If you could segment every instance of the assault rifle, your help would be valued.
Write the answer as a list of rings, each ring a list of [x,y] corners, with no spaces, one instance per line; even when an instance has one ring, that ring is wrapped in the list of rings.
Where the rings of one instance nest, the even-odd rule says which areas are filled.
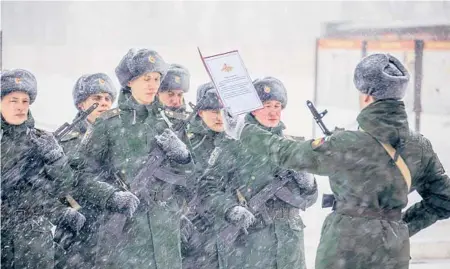
[[[278,177],[272,183],[267,185],[259,192],[251,198],[248,202],[244,201],[240,201],[241,205],[245,207],[256,216],[260,214],[264,221],[268,224],[271,222],[265,207],[265,203],[275,195],[279,190],[283,188],[285,184],[291,180],[290,174],[290,170],[285,170],[275,177]],[[247,230],[243,227],[242,219],[240,223],[234,224],[229,225],[219,233],[219,237],[221,238],[222,242],[229,246],[236,240],[241,233],[241,231],[247,235]]]
[[[157,144],[149,153],[146,160],[132,182],[126,182],[125,175],[118,171],[114,173],[115,179],[123,190],[132,192],[140,199],[140,207],[147,209],[154,199],[153,195],[150,191],[153,184],[159,180],[172,185],[186,186],[186,176],[174,173],[170,170],[170,167],[162,167],[163,162],[167,160],[167,156]],[[99,235],[102,239],[98,241],[103,243],[109,247],[117,243],[122,237],[125,224],[127,220],[127,216],[120,214],[109,214],[105,220],[104,225],[100,226]],[[186,127],[198,112],[199,105],[203,100],[202,98],[197,106],[193,106],[193,110],[187,118],[171,128],[178,137],[182,137]],[[101,253],[100,256],[106,258],[111,253]],[[164,193],[164,189],[160,192]]]
[[[321,129],[324,134],[324,135],[329,136],[333,134],[331,131],[329,131],[325,125],[322,120],[324,117],[328,112],[327,110],[322,111],[324,112],[319,113],[314,105],[311,101],[307,100],[307,105],[310,110],[312,114],[314,119]],[[335,198],[333,194],[323,194],[322,201],[322,208],[324,208],[333,207],[335,203]]]

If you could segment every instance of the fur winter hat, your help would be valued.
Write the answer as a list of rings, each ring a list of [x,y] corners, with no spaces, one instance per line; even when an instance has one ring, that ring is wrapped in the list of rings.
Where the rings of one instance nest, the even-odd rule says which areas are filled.
[[[128,88],[128,82],[140,76],[149,72],[157,72],[161,74],[161,79],[163,79],[166,73],[169,66],[157,52],[152,50],[144,49],[130,49],[126,55],[124,56],[115,70],[116,75],[120,83],[123,88]]]
[[[199,110],[219,110],[223,108],[223,107],[222,103],[219,98],[216,90],[213,83],[211,82],[200,85],[197,90],[197,97],[196,101],[198,106],[199,106]]]
[[[265,77],[261,79],[256,79],[252,82],[255,88],[261,101],[263,102],[271,100],[275,100],[281,102],[283,108],[285,108],[287,104],[287,93],[286,89],[281,81],[273,77]]]
[[[6,70],[2,71],[1,76],[1,98],[8,94],[12,92],[19,91],[24,92],[28,94],[30,99],[30,105],[34,102],[37,96],[37,82],[35,76],[30,72],[26,70],[22,69],[14,69],[12,70]]]
[[[391,55],[387,54],[372,54],[362,59],[355,68],[354,77],[354,83],[357,89],[363,93],[373,96],[375,100],[394,99],[398,100],[402,99],[405,95],[410,76],[407,70],[398,59]]]
[[[102,73],[97,73],[93,74],[86,74],[80,77],[76,82],[72,92],[74,103],[76,107],[82,102],[86,100],[90,96],[94,94],[103,93],[108,93],[111,97],[113,103],[117,95],[117,91],[110,78],[106,74]]]
[[[184,67],[180,65],[176,64],[172,64],[169,68],[166,74],[166,75],[161,83],[159,90],[161,92],[170,90],[179,89],[183,90],[183,92],[187,92],[189,91],[190,83],[190,75],[188,70]]]

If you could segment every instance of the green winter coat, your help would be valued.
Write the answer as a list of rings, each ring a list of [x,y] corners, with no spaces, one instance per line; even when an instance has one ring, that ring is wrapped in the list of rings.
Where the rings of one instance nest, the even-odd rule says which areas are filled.
[[[81,208],[78,211],[86,217],[85,223],[77,235],[68,239],[63,242],[56,243],[70,243],[70,247],[65,251],[62,246],[57,247],[55,251],[55,269],[70,268],[75,268],[79,269],[84,268],[93,268],[95,264],[95,257],[97,250],[97,240],[98,228],[102,220],[103,210],[100,206],[94,204],[89,201],[89,197],[85,197],[75,194],[73,198],[80,204]],[[81,144],[85,142],[87,138],[86,134],[91,125],[88,121],[84,121],[78,123],[71,131],[61,138],[60,143],[69,159],[72,168],[77,172],[82,164],[79,152]],[[62,199],[64,206],[70,206],[66,200]],[[57,233],[62,232],[61,227],[57,227]],[[114,192],[115,188],[111,188],[109,191]]]
[[[118,108],[103,113],[95,122],[89,139],[82,149],[85,154],[84,159],[88,165],[83,167],[82,176],[94,178],[101,177],[106,181],[119,187],[112,174],[116,171],[120,173],[128,185],[129,185],[140,170],[149,153],[156,145],[154,137],[168,127],[161,113],[162,109],[155,104],[147,106],[139,105],[128,91],[122,90],[118,102]],[[176,186],[159,181],[148,190],[155,198],[155,202],[147,207],[142,202],[132,218],[128,219],[123,231],[124,239],[114,245],[105,245],[99,242],[101,251],[106,251],[107,257],[103,256],[97,260],[105,259],[108,263],[100,265],[104,268],[157,269],[181,269],[180,240],[180,201],[182,200]],[[190,173],[191,165],[180,165],[170,160],[162,164],[166,166],[170,166],[175,173]],[[159,197],[164,192],[173,194],[168,197]],[[102,200],[107,197],[97,197]]]
[[[305,268],[303,223],[298,210],[277,198],[273,197],[266,202],[266,207],[273,222],[272,224],[266,224],[259,214],[255,224],[248,229],[249,235],[241,235],[231,248],[227,246],[218,237],[218,247],[220,268],[296,268]],[[218,232],[230,224],[226,219],[227,212],[235,206],[239,205],[236,193],[238,189],[247,201],[269,184],[276,180],[276,175],[285,170],[270,162],[267,156],[260,154],[252,154],[237,142],[226,138],[216,156],[211,156],[209,169],[202,178],[201,188],[200,192],[205,204],[214,212],[216,220],[215,225]],[[293,180],[285,185],[295,196],[302,196],[309,201],[307,207],[317,200],[317,188],[307,190],[301,189]],[[285,125],[281,123],[276,128],[266,128],[259,124],[254,117],[249,114],[246,118],[247,122],[258,125],[276,136],[281,136]],[[293,212],[284,216],[276,216],[274,212],[283,212]]]
[[[206,170],[208,166],[208,161],[213,152],[216,147],[220,148],[225,138],[225,132],[219,133],[210,129],[204,124],[202,119],[196,116],[189,126],[187,134],[190,142],[191,151],[195,164],[195,173],[193,177],[195,180],[190,189],[190,204],[189,213],[187,216],[194,225],[196,230],[192,232],[191,237],[186,247],[182,243],[183,250],[183,269],[192,269],[215,268],[219,268],[215,243],[215,231],[212,224],[213,217],[200,202],[200,200],[197,194],[199,186],[199,180],[201,176]]]
[[[56,197],[69,194],[75,184],[74,178],[65,156],[51,164],[44,164],[43,160],[37,157],[36,147],[30,140],[31,135],[38,136],[44,132],[34,128],[34,121],[30,112],[27,121],[20,125],[10,125],[1,119],[1,188],[1,260],[2,268],[26,268],[53,269],[54,261],[54,255],[52,230],[52,223],[56,223],[62,215]],[[20,170],[20,174],[10,177],[6,175],[18,165],[23,165]],[[34,169],[29,170],[32,165]],[[28,170],[26,174],[22,173]]]
[[[277,137],[253,125],[245,126],[241,136],[241,143],[249,150],[265,156],[282,167],[294,169],[305,169],[312,173],[329,177],[331,188],[336,198],[338,207],[335,212],[331,213],[324,222],[320,244],[317,251],[316,269],[342,268],[361,269],[373,268],[396,269],[408,268],[409,260],[409,236],[427,227],[436,221],[450,216],[450,181],[432,148],[431,143],[423,136],[410,132],[407,120],[407,116],[403,102],[393,100],[377,101],[363,109],[357,118],[360,127],[365,131],[346,131],[338,132],[325,139],[303,142],[295,142]],[[412,187],[423,197],[423,201],[408,209],[400,221],[400,212],[407,204],[408,187],[402,175],[387,153],[378,141],[391,144],[399,151],[409,168],[412,178]],[[371,216],[363,212],[376,212],[380,215],[382,211],[393,213],[394,218]]]

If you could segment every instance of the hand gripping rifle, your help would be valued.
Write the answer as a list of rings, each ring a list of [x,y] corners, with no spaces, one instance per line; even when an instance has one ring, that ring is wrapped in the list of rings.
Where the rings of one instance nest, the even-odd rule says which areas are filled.
[[[33,165],[26,165],[26,162],[28,162],[27,156],[34,153],[29,152],[13,167],[2,175],[3,178],[7,178],[12,181],[16,181],[19,180],[20,175],[27,175],[34,169],[38,168]],[[82,115],[78,118],[71,124],[66,123],[55,131],[53,134],[59,143],[62,137],[73,129],[77,123],[85,119],[98,105],[96,102],[94,105],[89,108],[86,112],[82,112]],[[25,169],[22,168],[25,167]]]
[[[87,119],[87,118],[99,105],[98,103],[94,103],[93,105],[89,107],[86,111],[80,111],[78,117],[74,119],[72,123],[70,124],[66,122],[61,126],[54,131],[53,134],[57,141],[60,142],[66,134],[73,130],[79,123]],[[73,244],[73,240],[75,236],[72,232],[62,229],[57,229],[54,240],[56,242],[65,250]],[[70,195],[67,195],[63,198],[69,203],[71,207],[78,211],[81,207],[77,201]]]
[[[241,206],[245,207],[256,216],[260,214],[266,224],[270,224],[271,222],[270,218],[267,212],[265,207],[265,203],[271,198],[291,180],[289,173],[291,172],[288,170],[284,170],[283,172],[277,175],[273,182],[265,186],[261,191],[256,194],[246,203],[245,198],[239,198],[240,194],[238,191],[238,196],[239,200],[245,200],[240,202]],[[242,219],[240,223],[234,224],[230,224],[224,229],[219,233],[219,237],[226,246],[231,246],[241,233],[241,231],[245,234],[249,233],[243,228]]]
[[[114,175],[115,179],[123,190],[132,192],[134,194],[138,197],[141,203],[139,207],[147,209],[151,204],[154,198],[150,191],[152,185],[159,180],[173,185],[186,186],[186,181],[187,179],[185,175],[176,174],[171,171],[169,167],[163,167],[161,166],[167,157],[160,147],[156,145],[149,153],[146,160],[132,182],[128,183],[123,174],[119,171],[115,172]],[[128,216],[113,213],[109,215],[100,229],[99,234],[101,238],[102,244],[108,245],[117,243],[123,236],[123,230]],[[199,104],[204,99],[201,99],[197,105],[193,107],[193,110],[187,119],[182,121],[173,127],[173,131],[178,137],[182,136],[188,123],[195,117],[198,112]],[[106,258],[110,253],[100,255]]]

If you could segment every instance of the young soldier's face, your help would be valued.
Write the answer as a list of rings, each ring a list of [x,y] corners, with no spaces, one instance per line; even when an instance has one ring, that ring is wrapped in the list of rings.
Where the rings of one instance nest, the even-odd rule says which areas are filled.
[[[165,91],[161,92],[158,92],[158,95],[159,99],[164,106],[175,108],[179,108],[182,106],[183,102],[183,90],[179,89],[174,89],[172,90]]]
[[[153,102],[161,83],[161,77],[160,73],[154,72],[149,72],[129,82],[128,85],[131,89],[132,96],[134,97],[139,104],[147,105]]]
[[[207,127],[216,132],[223,132],[224,130],[223,120],[222,115],[219,110],[201,110],[200,112],[199,110],[199,115]]]
[[[263,103],[264,107],[260,109],[253,111],[252,113],[256,119],[259,123],[266,127],[277,127],[281,119],[281,115],[282,107],[281,102],[273,100],[270,100]]]
[[[90,123],[94,123],[97,117],[102,113],[110,109],[112,105],[112,99],[109,93],[98,93],[98,94],[94,94],[89,96],[86,100],[79,104],[79,108],[83,111],[85,111],[95,103],[99,104],[97,108],[89,115],[87,119]]]
[[[19,125],[23,123],[27,120],[28,116],[30,101],[29,95],[23,92],[16,91],[18,92],[12,92],[8,94],[1,99],[1,113],[4,119],[8,124],[15,125]]]

